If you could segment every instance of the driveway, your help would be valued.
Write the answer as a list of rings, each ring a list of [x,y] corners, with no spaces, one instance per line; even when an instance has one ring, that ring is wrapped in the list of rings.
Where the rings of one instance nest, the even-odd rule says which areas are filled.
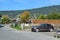
[[[37,33],[33,32],[22,31],[18,31],[10,29],[8,26],[6,26],[1,28],[0,29],[0,40],[57,40],[57,39],[51,36],[45,35],[43,33],[35,32]]]

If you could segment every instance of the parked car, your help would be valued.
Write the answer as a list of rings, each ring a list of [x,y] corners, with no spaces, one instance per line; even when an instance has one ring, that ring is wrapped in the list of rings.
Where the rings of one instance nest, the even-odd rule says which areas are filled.
[[[41,24],[37,26],[32,26],[31,31],[34,32],[49,32],[54,30],[54,27],[50,24]]]
[[[55,31],[53,36],[59,38],[60,38],[60,30],[57,30]]]
[[[1,24],[0,23],[0,28],[3,27],[5,27]]]

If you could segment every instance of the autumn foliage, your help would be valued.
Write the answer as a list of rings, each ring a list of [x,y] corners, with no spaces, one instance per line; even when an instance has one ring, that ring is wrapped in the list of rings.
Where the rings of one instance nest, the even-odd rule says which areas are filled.
[[[20,17],[22,21],[23,22],[27,22],[28,21],[30,17],[30,13],[27,11],[23,12],[20,16]]]

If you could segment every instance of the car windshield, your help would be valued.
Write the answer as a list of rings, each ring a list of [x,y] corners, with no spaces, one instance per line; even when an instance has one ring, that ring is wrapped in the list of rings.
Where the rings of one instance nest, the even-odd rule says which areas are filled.
[[[41,24],[40,26],[43,27],[41,26],[45,26],[45,24]]]
[[[39,26],[52,26],[49,24],[42,24]]]

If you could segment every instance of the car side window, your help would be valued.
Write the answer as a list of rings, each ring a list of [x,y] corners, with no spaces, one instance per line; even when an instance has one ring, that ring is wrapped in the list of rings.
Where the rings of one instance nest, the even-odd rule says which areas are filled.
[[[47,24],[47,26],[52,26],[49,24]]]
[[[39,25],[42,27],[43,27],[46,25],[44,24]]]
[[[45,26],[52,26],[50,24],[46,24]]]

